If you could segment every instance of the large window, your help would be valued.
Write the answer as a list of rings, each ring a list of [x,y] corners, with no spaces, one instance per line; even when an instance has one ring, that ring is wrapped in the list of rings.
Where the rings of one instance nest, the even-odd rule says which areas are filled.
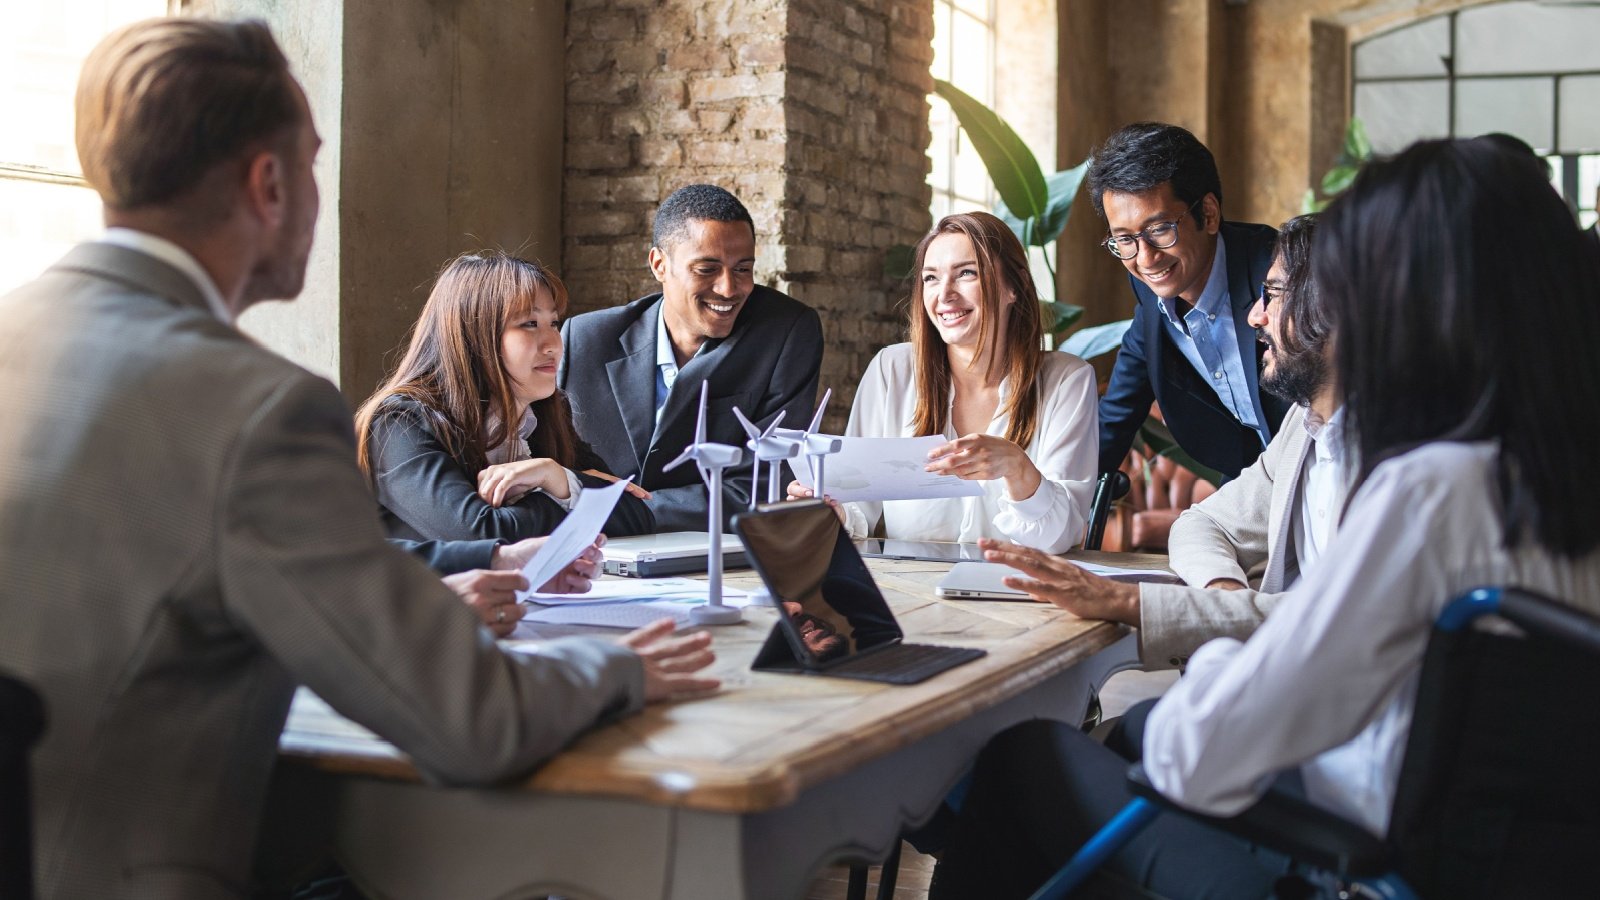
[[[1364,122],[1377,152],[1393,152],[1420,138],[1475,135],[1495,131],[1517,135],[1550,160],[1553,183],[1587,226],[1595,221],[1595,198],[1600,176],[1600,6],[1519,0],[1475,7],[1422,20],[1363,41],[1353,49],[1353,113]]]
[[[932,69],[935,78],[950,82],[980,102],[993,108],[995,73],[995,0],[935,0],[934,60]],[[936,95],[930,97],[931,156],[932,215],[935,220],[954,211],[989,210],[994,204],[993,188],[983,162],[960,129],[948,104]]]
[[[30,279],[62,255],[70,246],[97,233],[101,227],[99,198],[83,184],[76,154],[73,131],[73,97],[81,64],[90,49],[109,31],[128,22],[166,14],[169,0],[57,0],[51,3],[23,3],[8,5],[0,35],[0,293]]]

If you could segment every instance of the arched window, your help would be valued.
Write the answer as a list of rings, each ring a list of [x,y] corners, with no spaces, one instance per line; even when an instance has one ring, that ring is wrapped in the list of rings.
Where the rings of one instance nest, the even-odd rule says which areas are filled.
[[[97,195],[84,184],[76,153],[73,129],[73,99],[83,58],[110,31],[129,22],[167,14],[169,0],[59,0],[53,3],[14,4],[6,10],[0,30],[0,293],[34,277],[74,244],[97,234],[101,228],[101,206]]]
[[[1596,190],[1600,187],[1600,6],[1548,0],[1520,0],[1482,5],[1416,21],[1356,43],[1352,53],[1352,113],[1364,122],[1376,152],[1393,152],[1418,139],[1503,132],[1522,138],[1551,162],[1553,183],[1587,226],[1595,221]]]
[[[934,59],[932,66],[934,77],[951,83],[990,108],[994,106],[996,22],[995,0],[935,0]],[[932,163],[928,181],[933,190],[931,209],[934,221],[951,212],[991,208],[994,202],[992,185],[983,163],[960,128],[947,102],[932,94],[930,118],[931,139],[929,153]]]

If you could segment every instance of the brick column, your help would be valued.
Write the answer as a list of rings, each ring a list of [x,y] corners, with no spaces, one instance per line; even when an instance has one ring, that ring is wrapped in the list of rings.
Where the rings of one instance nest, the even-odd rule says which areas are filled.
[[[645,267],[651,217],[658,202],[678,186],[699,181],[720,184],[737,194],[750,210],[757,226],[757,280],[792,294],[820,311],[827,341],[822,384],[836,389],[832,427],[842,427],[858,377],[877,348],[904,337],[899,302],[906,287],[883,276],[883,254],[893,244],[914,242],[929,227],[926,148],[932,19],[930,0],[711,0],[572,0],[569,4],[562,274],[571,288],[576,312],[619,304],[651,291],[654,284]]]

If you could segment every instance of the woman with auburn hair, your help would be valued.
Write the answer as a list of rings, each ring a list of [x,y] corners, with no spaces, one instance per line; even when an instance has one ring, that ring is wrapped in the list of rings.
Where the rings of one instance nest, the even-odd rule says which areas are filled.
[[[559,326],[568,302],[564,284],[543,265],[496,251],[463,254],[447,263],[439,274],[396,372],[362,406],[356,417],[359,464],[372,482],[389,536],[416,540],[519,539],[551,533],[585,486],[601,486],[616,479],[598,470],[599,458],[574,430],[566,401],[555,385],[562,349]],[[652,532],[655,524],[638,488],[630,487],[606,523],[606,534],[628,535]]]
[[[917,245],[913,273],[920,286],[909,298],[910,342],[885,347],[870,363],[858,387],[846,435],[872,437],[941,435],[950,439],[929,453],[926,470],[982,482],[982,496],[938,499],[843,503],[837,507],[853,538],[869,537],[881,519],[886,538],[972,542],[982,537],[1003,538],[1058,554],[1081,541],[1092,495],[1098,455],[1097,385],[1093,369],[1076,356],[1041,350],[1042,326],[1040,306],[1023,246],[1005,223],[986,212],[947,215]],[[809,497],[812,493],[795,481],[789,488],[790,498]]]

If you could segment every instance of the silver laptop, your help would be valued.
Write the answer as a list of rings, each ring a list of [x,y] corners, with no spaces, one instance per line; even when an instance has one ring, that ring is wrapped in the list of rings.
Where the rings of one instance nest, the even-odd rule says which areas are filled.
[[[936,595],[942,598],[1017,601],[1032,601],[1031,597],[1024,592],[1004,585],[1003,579],[1008,576],[1025,576],[1019,571],[1001,563],[981,562],[958,562],[936,586]],[[1112,580],[1132,583],[1147,582],[1181,584],[1181,579],[1168,571],[1125,569],[1090,563],[1078,562],[1087,572]]]
[[[706,532],[665,532],[658,534],[609,539],[603,549],[604,558],[603,569],[606,574],[636,577],[657,577],[706,571],[710,544],[710,535]],[[725,569],[748,567],[743,546],[738,537],[725,534],[722,539],[723,565]]]
[[[1005,585],[1001,579],[1008,576],[1018,576],[1022,574],[1012,567],[998,563],[965,561],[956,563],[937,585],[935,591],[937,596],[948,599],[972,599],[1018,601],[1031,601],[1031,597],[1022,591]]]

